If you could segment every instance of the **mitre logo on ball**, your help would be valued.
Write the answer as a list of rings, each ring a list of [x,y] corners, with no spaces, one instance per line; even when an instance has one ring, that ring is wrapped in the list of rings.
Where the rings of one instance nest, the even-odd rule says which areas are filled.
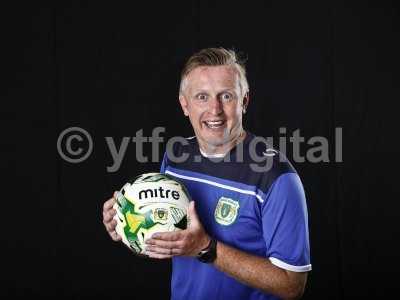
[[[117,201],[113,208],[118,212],[114,218],[117,222],[116,231],[121,237],[124,244],[137,254],[144,254],[145,243],[144,241],[156,232],[161,232],[181,230],[187,228],[187,213],[190,197],[184,185],[169,175],[158,173],[147,173],[139,176],[124,185],[120,192],[117,193]]]
[[[171,191],[170,189],[164,190],[162,186],[161,186],[157,189],[148,189],[139,191],[139,198],[140,200],[144,198],[146,199],[149,198],[155,198],[159,197],[163,199],[167,199],[170,197],[171,197],[176,200],[179,200],[180,195],[178,191],[175,190]]]

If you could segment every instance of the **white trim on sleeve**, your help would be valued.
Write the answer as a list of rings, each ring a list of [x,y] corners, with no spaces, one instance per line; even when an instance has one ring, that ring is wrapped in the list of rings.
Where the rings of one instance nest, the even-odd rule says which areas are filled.
[[[294,272],[304,272],[311,271],[312,267],[311,264],[300,266],[296,266],[288,264],[278,259],[273,257],[269,257],[269,259],[271,262],[273,264],[283,269]]]

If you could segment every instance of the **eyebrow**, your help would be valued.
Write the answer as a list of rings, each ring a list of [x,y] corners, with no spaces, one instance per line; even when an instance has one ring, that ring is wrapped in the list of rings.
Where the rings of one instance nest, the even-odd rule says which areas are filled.
[[[218,94],[220,93],[230,91],[228,92],[235,91],[235,88],[233,87],[229,88],[224,88],[217,92]],[[193,90],[194,94],[204,93],[208,93],[208,91],[203,89],[198,90],[194,89]]]

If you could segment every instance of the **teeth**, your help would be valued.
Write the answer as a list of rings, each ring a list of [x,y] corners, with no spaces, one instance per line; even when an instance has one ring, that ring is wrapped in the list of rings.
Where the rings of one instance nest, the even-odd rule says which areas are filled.
[[[215,128],[219,127],[223,125],[224,121],[220,120],[218,121],[205,121],[206,125],[211,128]]]

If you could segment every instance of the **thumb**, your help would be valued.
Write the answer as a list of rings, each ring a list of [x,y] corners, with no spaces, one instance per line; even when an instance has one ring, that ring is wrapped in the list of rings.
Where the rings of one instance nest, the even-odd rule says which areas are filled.
[[[189,204],[188,213],[189,225],[190,227],[197,226],[200,222],[197,213],[195,209],[195,202],[193,201],[192,200]]]

